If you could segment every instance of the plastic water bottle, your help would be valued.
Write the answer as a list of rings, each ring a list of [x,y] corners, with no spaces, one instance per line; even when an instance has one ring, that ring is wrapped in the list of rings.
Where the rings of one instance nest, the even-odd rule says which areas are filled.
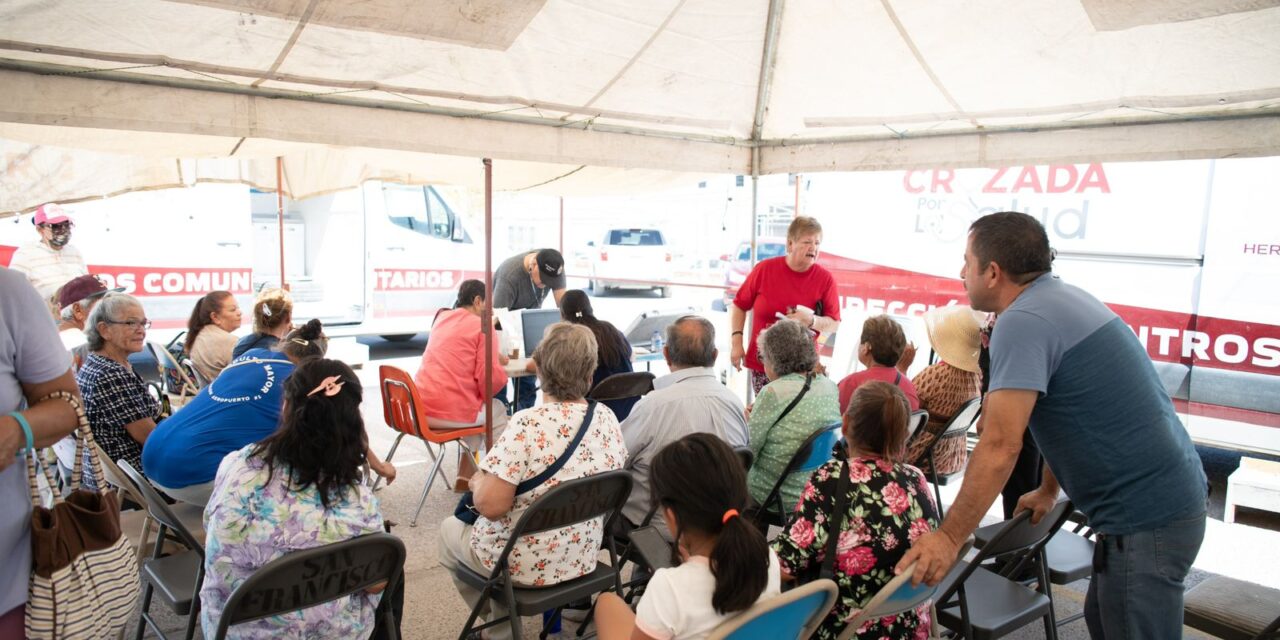
[[[661,353],[664,346],[664,342],[663,337],[660,331],[654,331],[651,336],[650,352],[656,354]]]

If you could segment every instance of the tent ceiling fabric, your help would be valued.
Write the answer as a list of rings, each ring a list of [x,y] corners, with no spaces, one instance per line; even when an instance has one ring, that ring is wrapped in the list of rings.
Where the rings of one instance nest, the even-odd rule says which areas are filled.
[[[143,156],[135,165],[181,166],[175,158],[230,158],[244,168],[283,148],[312,158],[305,167],[345,167],[328,178],[402,173],[441,182],[492,156],[499,181],[506,166],[520,168],[507,184],[553,192],[611,188],[663,173],[735,173],[865,169],[1280,154],[1280,0],[1105,0],[1043,0],[942,3],[919,0],[370,0],[7,0],[0,10],[0,122],[26,127],[6,148],[7,158],[24,144],[81,147],[75,129],[159,134],[123,137],[121,146],[96,151]],[[394,167],[390,159],[411,162],[411,171]],[[83,137],[102,143],[111,137],[98,133]]]

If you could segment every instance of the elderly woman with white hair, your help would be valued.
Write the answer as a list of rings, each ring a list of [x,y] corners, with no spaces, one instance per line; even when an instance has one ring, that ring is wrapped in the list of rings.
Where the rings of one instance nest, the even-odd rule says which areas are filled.
[[[748,484],[752,496],[758,503],[765,500],[790,460],[810,435],[823,428],[840,422],[837,385],[824,375],[813,373],[819,361],[812,335],[799,321],[780,320],[759,335],[759,355],[769,382],[762,388],[753,405],[748,420],[751,447],[755,460],[748,474]],[[781,489],[783,504],[789,507],[796,504],[808,478],[807,473],[792,473],[784,482]]]
[[[530,505],[558,483],[622,468],[628,456],[616,417],[608,407],[585,400],[597,362],[597,344],[590,328],[561,321],[551,326],[532,356],[543,393],[543,404],[520,411],[510,418],[506,430],[479,464],[480,470],[470,480],[474,501],[474,525],[453,516],[440,524],[439,555],[441,565],[450,570],[461,596],[473,608],[483,594],[457,577],[457,567],[464,565],[486,575],[494,568],[515,524]],[[519,586],[549,586],[580,577],[595,569],[603,534],[603,522],[599,518],[585,523],[525,536],[513,548],[508,559],[512,581]],[[518,494],[516,486],[563,462],[561,468],[539,485]],[[510,637],[510,624],[500,624],[485,631],[494,640]],[[498,620],[508,613],[498,602],[489,602],[489,620]],[[583,434],[575,447],[575,438],[581,430]]]
[[[148,392],[144,380],[130,366],[128,356],[144,349],[147,328],[151,325],[140,302],[132,296],[121,293],[108,293],[90,312],[84,330],[90,352],[75,376],[83,398],[85,411],[95,440],[113,461],[126,460],[136,469],[142,469],[142,446],[155,427],[160,413],[160,403]]]

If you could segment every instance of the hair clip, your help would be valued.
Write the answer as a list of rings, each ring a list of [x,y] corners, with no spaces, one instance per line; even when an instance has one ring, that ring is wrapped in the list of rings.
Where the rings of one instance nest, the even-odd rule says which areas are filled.
[[[266,317],[271,317],[272,313],[266,301],[262,301],[261,306],[262,304],[262,314]]]
[[[290,338],[289,341],[300,345],[305,346],[309,345],[309,341],[304,339],[298,338]]]
[[[574,314],[576,318],[581,318],[583,317],[583,313],[580,311],[579,311]]]
[[[345,383],[340,376],[330,376],[322,381],[319,385],[306,395],[309,397],[323,391],[326,397],[331,397],[337,395]]]

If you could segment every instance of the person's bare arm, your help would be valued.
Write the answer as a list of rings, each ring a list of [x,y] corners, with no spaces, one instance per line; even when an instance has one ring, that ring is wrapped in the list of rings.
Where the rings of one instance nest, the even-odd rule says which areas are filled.
[[[840,321],[830,317],[818,315],[798,309],[797,309],[786,315],[788,318],[797,322],[806,327],[823,334],[828,334],[836,331],[840,325]]]
[[[917,353],[917,349],[913,342],[908,342],[903,352],[896,365],[899,372],[905,375],[913,363]]]
[[[144,444],[149,435],[155,429],[156,424],[153,418],[144,418],[124,425],[124,429],[133,440],[140,444]]]
[[[375,454],[371,448],[367,447],[365,453],[366,457],[366,461],[370,469],[379,476],[386,480],[388,485],[392,484],[396,477],[397,472],[395,467],[391,463],[383,461]]]
[[[476,511],[489,520],[496,520],[509,512],[514,504],[516,485],[482,471],[478,471],[470,478],[470,487],[473,495]]]
[[[1051,510],[1056,502],[1060,492],[1059,484],[1047,463],[1043,465],[1042,479],[1040,487],[1021,496],[1015,508],[1015,513],[1027,510],[1032,511],[1031,524],[1038,524],[1043,517]]]
[[[733,367],[740,371],[746,352],[744,348],[744,332],[746,321],[746,311],[740,309],[736,304],[730,303],[730,317],[731,339],[730,362]]]
[[[80,394],[72,373],[69,369],[62,375],[44,383],[23,384],[22,389],[30,408],[20,412],[30,425],[33,434],[34,446],[38,448],[52,445],[73,431],[78,423],[75,411],[69,403],[59,399],[36,403],[55,391],[66,391],[79,398]],[[15,462],[17,453],[27,445],[25,434],[16,419],[7,415],[0,415],[0,471]]]
[[[984,403],[985,427],[965,474],[965,481],[940,528],[918,539],[897,564],[894,572],[899,573],[915,562],[920,561],[912,580],[913,584],[925,583],[936,586],[954,563],[960,546],[976,528],[982,517],[1003,488],[1020,452],[1027,422],[1038,397],[1037,391],[1003,389],[988,394]]]
[[[552,293],[557,308],[560,307],[561,301],[566,291],[563,287],[559,289],[553,289]]]

